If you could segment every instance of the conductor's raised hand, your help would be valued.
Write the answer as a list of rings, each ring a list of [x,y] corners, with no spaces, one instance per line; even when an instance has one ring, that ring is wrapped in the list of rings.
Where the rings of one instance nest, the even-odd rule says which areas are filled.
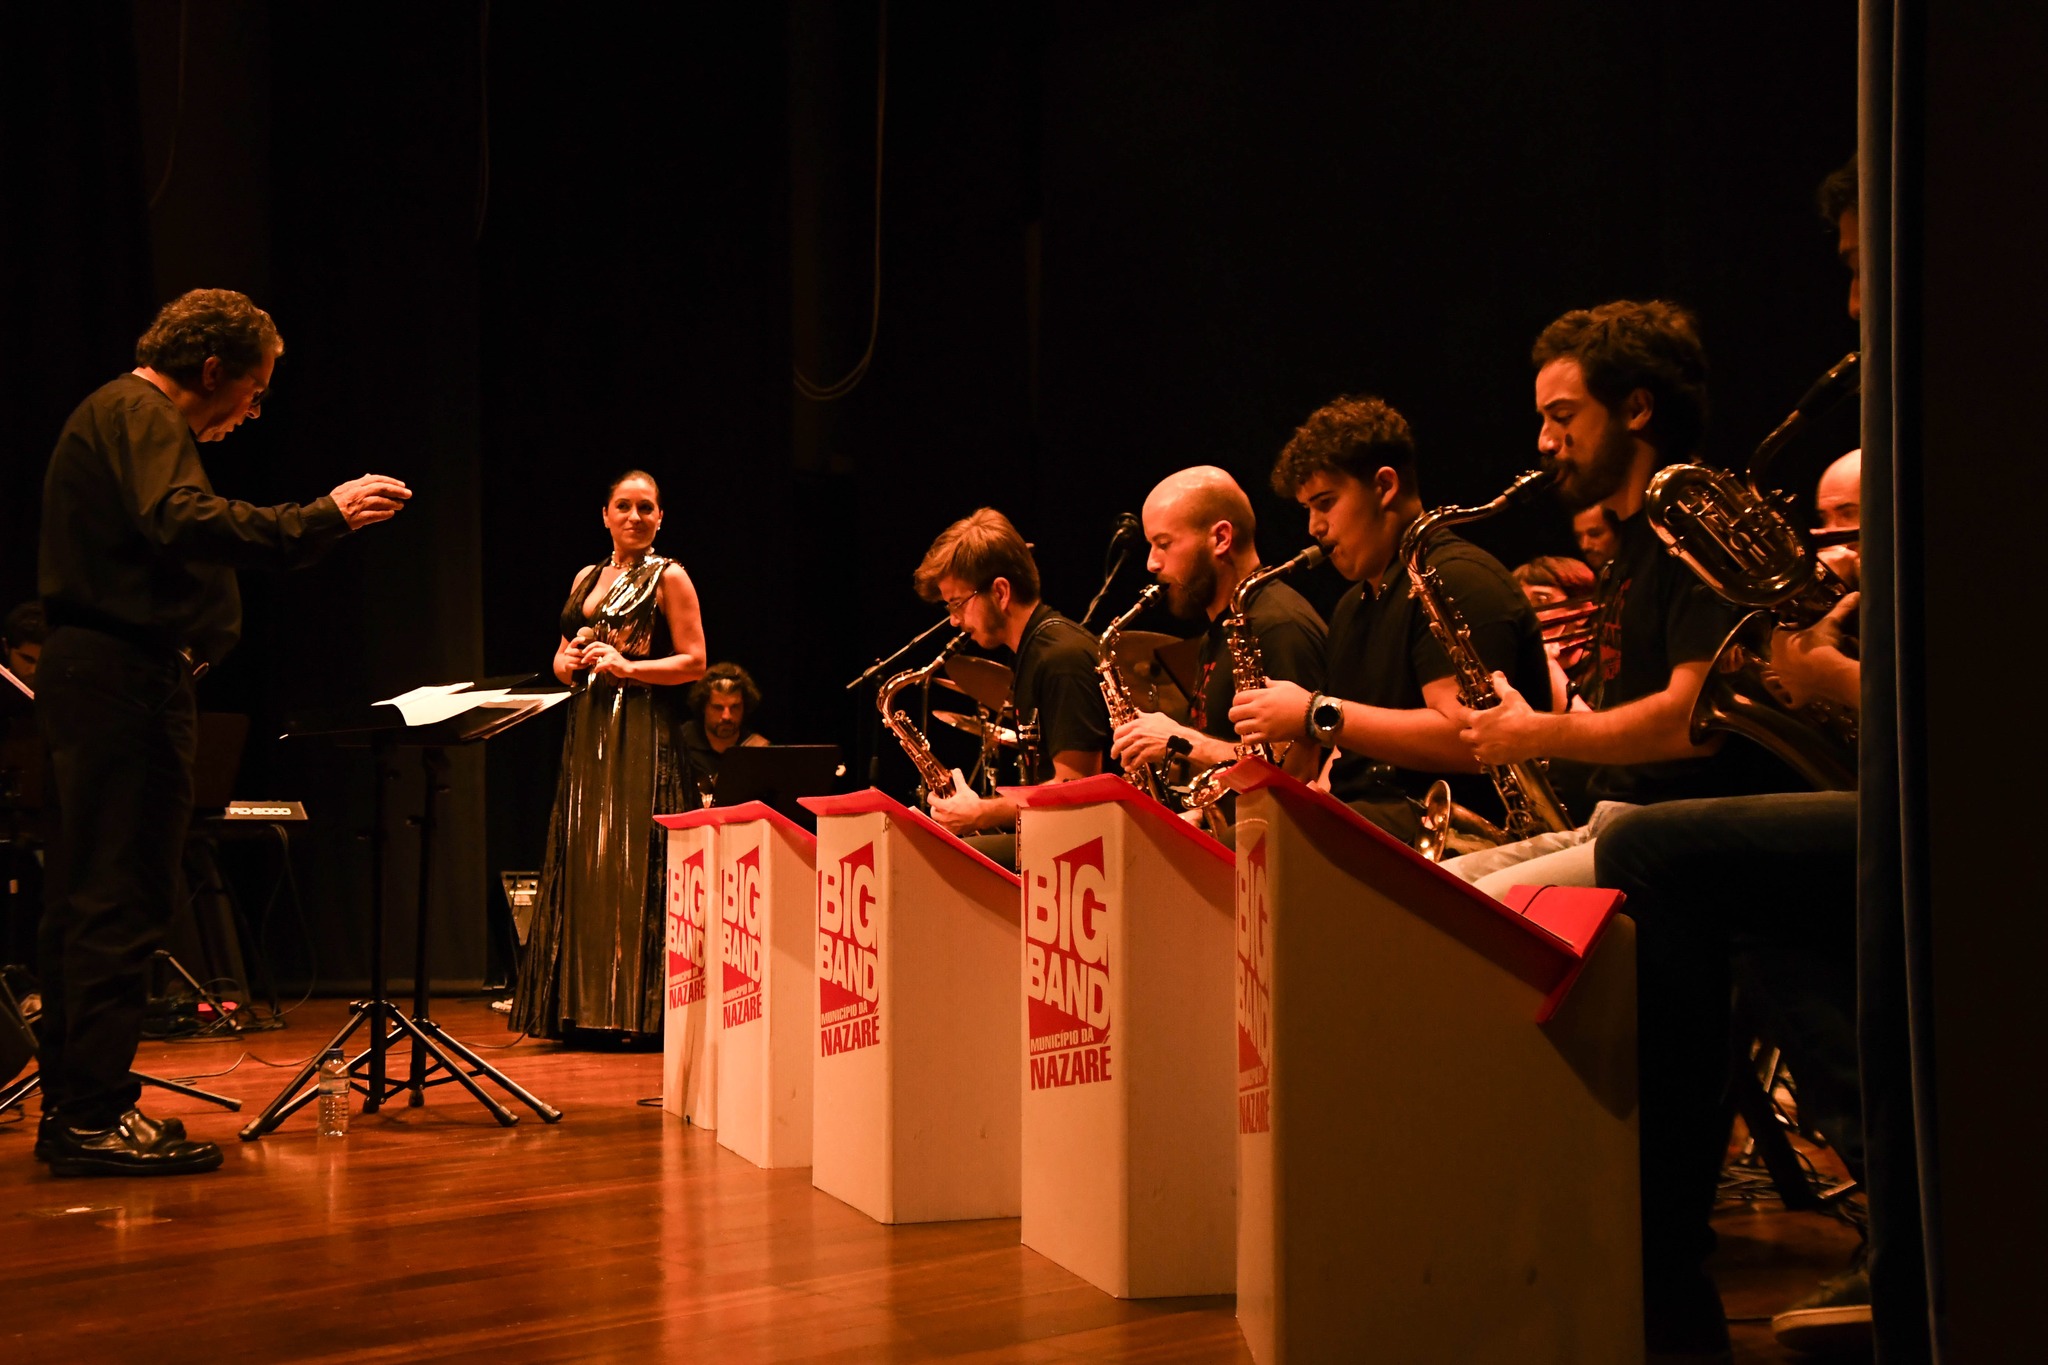
[[[411,496],[409,488],[402,481],[388,476],[368,474],[335,487],[330,494],[344,517],[351,531],[389,519],[402,509]]]

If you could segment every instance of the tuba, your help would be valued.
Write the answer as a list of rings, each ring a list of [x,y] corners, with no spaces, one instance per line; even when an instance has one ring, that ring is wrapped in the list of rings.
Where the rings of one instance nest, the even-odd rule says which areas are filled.
[[[1468,709],[1483,710],[1498,706],[1500,699],[1486,664],[1472,644],[1469,625],[1444,586],[1439,572],[1424,561],[1428,539],[1437,528],[1488,518],[1554,483],[1555,471],[1537,470],[1524,473],[1491,502],[1471,507],[1443,506],[1420,516],[1406,529],[1398,552],[1433,636],[1452,663],[1460,700]],[[1502,799],[1508,821],[1504,829],[1454,803],[1447,781],[1434,781],[1422,801],[1422,830],[1416,849],[1431,862],[1442,861],[1453,830],[1474,834],[1496,845],[1575,827],[1549,781],[1543,759],[1482,766]]]
[[[928,739],[907,712],[893,707],[896,696],[910,686],[927,683],[966,637],[967,631],[961,631],[926,665],[897,673],[884,682],[877,694],[877,704],[884,724],[895,737],[916,768],[927,797],[947,797],[954,794],[955,785],[951,771],[933,753]]]
[[[1750,611],[1726,637],[1714,659],[1691,715],[1690,735],[1697,744],[1715,730],[1741,734],[1775,754],[1821,790],[1852,790],[1856,785],[1858,717],[1848,709],[1823,700],[1788,708],[1772,688],[1770,648],[1775,628],[1804,629],[1831,611],[1849,590],[1786,513],[1790,496],[1765,489],[1770,464],[1821,414],[1859,389],[1859,354],[1851,352],[1822,376],[1754,453],[1744,478],[1701,465],[1668,466],[1652,479],[1645,499],[1649,520],[1658,537],[1718,595]]]
[[[1155,582],[1144,589],[1132,607],[1112,621],[1100,636],[1097,670],[1112,729],[1136,718],[1139,713],[1128,684],[1121,674],[1117,658],[1117,646],[1123,627],[1157,598],[1165,589]],[[1168,783],[1156,765],[1147,764],[1134,771],[1126,771],[1125,778],[1163,802],[1168,791]]]
[[[1267,684],[1260,647],[1248,624],[1248,607],[1253,594],[1268,581],[1299,568],[1312,568],[1322,563],[1327,555],[1319,544],[1308,547],[1281,564],[1249,573],[1237,586],[1232,595],[1229,615],[1223,623],[1232,666],[1233,690],[1239,692],[1263,689]],[[1221,777],[1231,764],[1220,764],[1196,775],[1187,790],[1186,807],[1205,811],[1211,809],[1228,793]],[[1287,747],[1262,743],[1238,746],[1238,756],[1254,756],[1276,764],[1284,760]]]

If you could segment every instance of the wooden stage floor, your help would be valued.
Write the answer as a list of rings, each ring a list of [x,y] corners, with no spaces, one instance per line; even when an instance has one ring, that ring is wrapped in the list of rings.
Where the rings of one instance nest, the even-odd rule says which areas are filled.
[[[290,1076],[263,1064],[300,1061],[346,1018],[342,1001],[314,1001],[293,1015],[291,1029],[253,1036],[232,1073],[195,1083],[245,1101],[239,1115],[154,1091],[143,1104],[224,1147],[224,1169],[206,1176],[157,1180],[56,1180],[31,1158],[36,1102],[23,1123],[0,1123],[0,1355],[9,1360],[143,1360],[158,1365],[223,1357],[259,1365],[274,1361],[1072,1361],[1249,1362],[1227,1298],[1118,1302],[1018,1244],[1015,1220],[884,1227],[810,1187],[808,1170],[761,1171],[718,1147],[713,1136],[635,1102],[659,1093],[659,1054],[580,1052],[530,1040],[485,1056],[567,1114],[553,1127],[526,1113],[516,1128],[501,1128],[457,1086],[436,1087],[425,1107],[356,1117],[345,1140],[316,1139],[309,1107],[256,1144],[234,1135]],[[1842,1265],[1854,1238],[1830,1219],[1773,1210],[1723,1216],[1723,1278],[1731,1316],[1766,1315]],[[236,1065],[243,1043],[146,1044],[137,1064],[160,1075],[190,1078]],[[435,1017],[471,1045],[505,1041],[502,1018],[471,999],[436,1003]],[[1783,1360],[1762,1321],[1736,1324],[1737,1361]]]

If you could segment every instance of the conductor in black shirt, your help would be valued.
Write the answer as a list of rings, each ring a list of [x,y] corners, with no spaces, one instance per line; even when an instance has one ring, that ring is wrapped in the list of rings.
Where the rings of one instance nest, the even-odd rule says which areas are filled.
[[[1377,397],[1338,397],[1309,417],[1282,452],[1272,477],[1275,491],[1294,497],[1308,512],[1309,530],[1339,571],[1357,585],[1340,599],[1330,622],[1323,694],[1277,679],[1268,688],[1238,694],[1230,714],[1242,738],[1254,742],[1313,740],[1338,751],[1328,777],[1332,793],[1402,841],[1413,843],[1420,830],[1418,801],[1437,778],[1447,778],[1459,803],[1498,822],[1505,813],[1456,723],[1442,711],[1459,696],[1452,662],[1431,634],[1397,551],[1405,531],[1423,512],[1413,435],[1403,415]],[[1489,667],[1505,671],[1535,696],[1548,698],[1548,665],[1536,616],[1510,573],[1492,554],[1441,530],[1424,551],[1471,628],[1472,643]]]
[[[137,368],[96,390],[75,410],[58,438],[45,481],[38,575],[50,629],[38,670],[37,720],[52,763],[58,819],[40,947],[44,1007],[38,1055],[45,1102],[35,1152],[58,1175],[172,1174],[214,1169],[222,1160],[215,1144],[187,1140],[178,1120],[155,1121],[135,1107],[140,1089],[130,1074],[144,1015],[146,966],[171,915],[191,803],[196,727],[194,678],[226,655],[240,635],[241,613],[235,568],[301,566],[352,530],[394,516],[411,494],[397,479],[366,475],[309,504],[262,508],[216,496],[199,458],[198,442],[218,440],[259,413],[283,344],[269,316],[238,292],[199,289],[168,303],[137,344]]]
[[[1016,654],[1013,701],[1021,730],[1037,737],[1024,751],[1022,763],[1026,784],[1073,780],[1101,773],[1110,738],[1107,709],[1095,669],[1095,640],[1088,632],[1040,600],[1038,571],[1028,545],[1003,513],[985,507],[948,527],[934,542],[914,576],[917,590],[926,600],[943,603],[951,621],[985,650],[1004,645]],[[979,797],[956,769],[954,795],[930,801],[932,819],[956,834],[984,833],[974,844],[991,859],[1014,868],[1017,807],[1008,797]]]
[[[1144,502],[1142,520],[1149,547],[1148,567],[1165,589],[1169,607],[1175,616],[1209,623],[1198,660],[1202,677],[1190,701],[1190,724],[1182,726],[1160,711],[1145,712],[1117,729],[1111,756],[1124,765],[1159,763],[1179,751],[1196,771],[1235,760],[1238,738],[1228,714],[1234,692],[1232,663],[1224,625],[1237,586],[1260,566],[1253,509],[1241,486],[1222,468],[1203,466],[1178,471],[1155,487]],[[1315,609],[1288,583],[1272,579],[1254,592],[1247,610],[1247,626],[1258,644],[1265,674],[1314,690],[1322,687],[1326,629]]]

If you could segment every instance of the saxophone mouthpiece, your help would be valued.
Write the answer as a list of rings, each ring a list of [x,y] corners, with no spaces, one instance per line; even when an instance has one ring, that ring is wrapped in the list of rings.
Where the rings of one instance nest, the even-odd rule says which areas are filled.
[[[1547,461],[1538,468],[1525,472],[1514,481],[1502,496],[1510,505],[1552,487],[1558,480],[1562,471],[1557,464]]]
[[[1313,569],[1324,563],[1327,558],[1327,552],[1322,544],[1316,543],[1305,549],[1295,557],[1295,566],[1304,569]]]

